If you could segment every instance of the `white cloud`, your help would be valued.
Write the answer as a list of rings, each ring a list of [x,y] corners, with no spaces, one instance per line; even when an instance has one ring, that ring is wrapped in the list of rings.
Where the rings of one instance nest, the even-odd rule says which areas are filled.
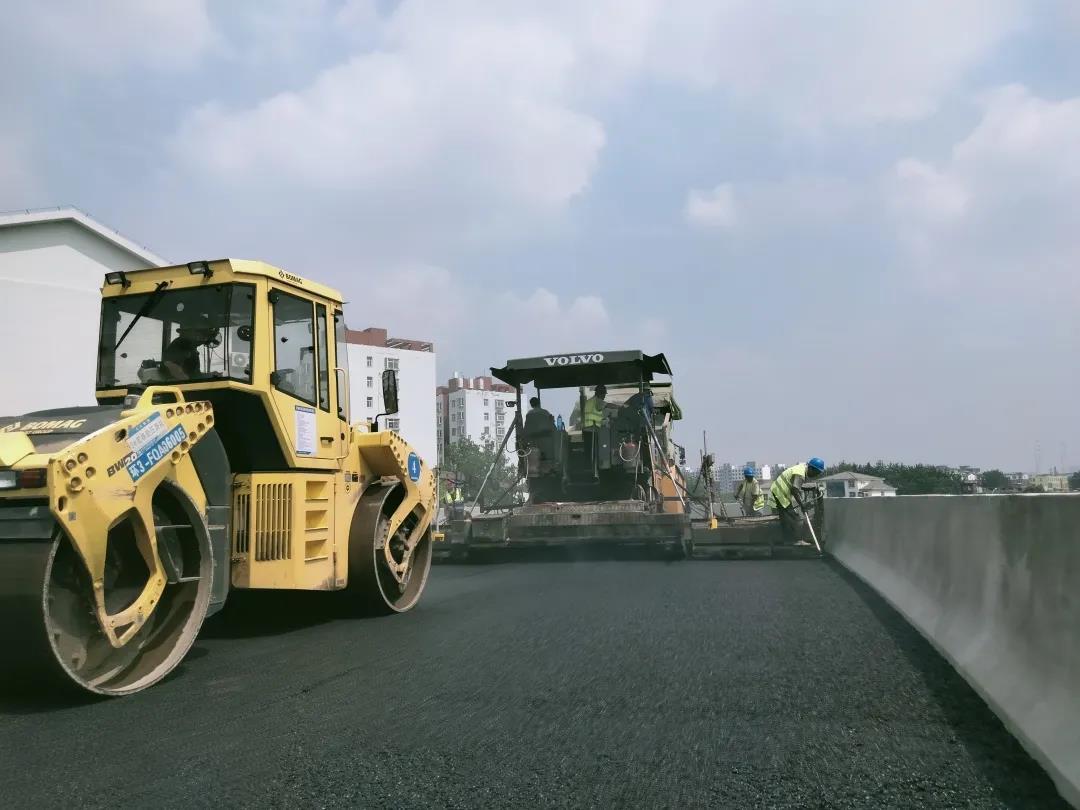
[[[574,56],[565,38],[541,25],[527,22],[501,24],[474,20],[452,21],[435,33],[426,18],[415,22],[404,10],[384,28],[384,46],[325,71],[306,89],[276,94],[250,109],[229,110],[218,104],[208,104],[187,122],[175,141],[176,152],[189,167],[240,182],[253,179],[319,190],[355,189],[366,195],[377,195],[381,189],[410,187],[421,198],[454,187],[460,204],[466,198],[484,198],[489,206],[502,201],[541,209],[559,206],[585,189],[605,138],[601,123],[569,106],[566,96]]]
[[[1076,304],[1080,281],[1075,265],[1080,252],[1080,212],[1074,202],[1080,198],[1080,97],[1056,101],[1039,98],[1021,86],[1008,85],[983,96],[983,116],[975,128],[952,148],[949,158],[937,166],[911,158],[899,161],[885,190],[901,240],[910,249],[906,259],[918,279],[936,291],[962,291],[978,296],[1005,295],[1015,303],[1038,298],[1050,306],[1065,302]]]
[[[497,363],[514,356],[533,356],[545,353],[638,348],[650,351],[660,350],[668,332],[663,319],[612,317],[602,296],[587,293],[565,298],[539,286],[530,290],[498,289],[472,283],[445,268],[426,265],[415,265],[381,269],[358,293],[347,305],[346,317],[354,329],[370,325],[386,326],[395,335],[433,340],[439,355],[459,365],[463,362]]]
[[[720,229],[746,236],[763,236],[774,238],[777,233],[787,233],[841,223],[864,202],[865,192],[855,183],[844,178],[814,175],[794,175],[780,180],[758,180],[735,183],[722,183],[710,191],[689,191],[684,213],[689,223],[705,228]]]
[[[771,113],[796,130],[915,119],[930,114],[1001,41],[1024,23],[1017,0],[958,0],[945,4],[924,0],[883,6],[843,0],[826,16],[816,7],[735,0],[670,4],[657,0],[558,0],[497,4],[468,0],[453,4],[412,0],[381,8],[374,0],[353,0],[335,9],[318,0],[307,0],[311,17],[329,21],[354,45],[353,55],[296,87],[272,93],[251,106],[209,101],[185,119],[171,146],[182,170],[234,187],[248,187],[261,197],[323,194],[401,208],[402,216],[452,222],[459,233],[529,221],[562,208],[589,187],[607,137],[597,111],[611,97],[656,80],[728,96]],[[746,190],[720,187],[710,192],[691,192],[685,214],[689,220],[704,227],[735,227]],[[271,53],[280,51],[281,27],[269,20],[254,27]]]
[[[941,172],[928,163],[912,158],[907,158],[898,162],[894,168],[893,203],[901,214],[933,222],[946,222],[962,217],[967,210],[970,202],[970,196],[963,184],[957,178]]]
[[[733,186],[729,183],[723,183],[707,191],[691,190],[688,194],[684,212],[686,219],[691,224],[707,228],[732,229],[736,224],[737,220]]]
[[[1080,97],[1056,101],[1039,98],[1022,86],[1013,84],[986,94],[983,99],[983,118],[973,132],[953,148],[953,171],[971,176],[979,175],[997,182],[1008,179],[1010,183],[1023,182],[1024,191],[1040,188],[1049,182],[1052,190],[1065,184],[1071,187],[1080,181]]]
[[[1040,307],[1047,311],[1080,303],[1080,273],[1075,271],[1080,245],[1080,125],[1080,97],[1054,100],[1038,97],[1022,86],[1009,84],[980,96],[981,116],[970,132],[958,140],[940,162],[912,156],[899,159],[884,173],[854,178],[796,175],[781,179],[723,183],[710,192],[690,192],[686,207],[686,218],[695,225],[717,228],[742,239],[768,239],[770,244],[799,235],[806,236],[799,249],[835,254],[858,245],[857,233],[865,233],[867,239],[894,239],[899,250],[887,251],[879,263],[900,268],[922,289],[943,297],[964,296],[974,300]]]
[[[1019,0],[955,0],[947,3],[925,0],[886,4],[849,0],[827,4],[761,2],[757,0],[726,0],[722,2],[632,4],[635,13],[618,18],[608,31],[591,28],[597,51],[613,40],[627,47],[613,50],[628,70],[639,70],[706,89],[715,88],[754,105],[770,109],[790,123],[814,129],[831,125],[858,125],[918,119],[930,114],[996,46],[1026,23]]]

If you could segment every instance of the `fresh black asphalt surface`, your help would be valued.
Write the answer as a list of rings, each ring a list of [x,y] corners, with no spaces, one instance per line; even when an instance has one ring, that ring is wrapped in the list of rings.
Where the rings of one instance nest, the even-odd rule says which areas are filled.
[[[668,562],[642,561],[536,562],[436,567],[421,605],[405,616],[347,620],[323,594],[246,595],[209,622],[184,665],[166,681],[132,698],[70,704],[33,693],[0,692],[0,807],[109,806],[258,807],[860,807],[1062,807],[1050,782],[976,695],[912,628],[873,594],[831,562],[817,561]]]

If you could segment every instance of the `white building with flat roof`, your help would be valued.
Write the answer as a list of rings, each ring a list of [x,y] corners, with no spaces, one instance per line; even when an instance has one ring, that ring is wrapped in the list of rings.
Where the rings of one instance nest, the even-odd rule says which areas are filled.
[[[841,472],[818,479],[816,483],[825,485],[825,496],[830,497],[895,497],[897,493],[896,488],[888,484],[882,478],[865,474],[853,472]]]
[[[398,374],[399,414],[380,417],[380,426],[398,431],[430,467],[438,464],[437,420],[431,409],[431,395],[436,387],[436,356],[433,344],[427,341],[388,337],[386,329],[371,327],[363,330],[347,330],[346,339],[348,346],[351,418],[353,422],[373,419],[384,411],[381,380],[384,369],[395,369]]]
[[[515,411],[511,404],[515,402],[515,393],[512,387],[494,380],[489,376],[467,377],[457,374],[436,390],[436,413],[442,421],[443,448],[467,438],[480,446],[501,445],[512,425]],[[505,453],[508,462],[516,464],[515,444],[512,438],[507,445]]]
[[[16,415],[43,409],[94,404],[101,288],[105,273],[168,265],[165,260],[74,207],[0,213],[0,337],[5,348],[5,379],[11,382],[0,389],[0,415]]]

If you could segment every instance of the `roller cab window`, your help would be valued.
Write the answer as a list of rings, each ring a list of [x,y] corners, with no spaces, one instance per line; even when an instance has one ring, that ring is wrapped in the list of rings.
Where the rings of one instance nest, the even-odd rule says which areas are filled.
[[[164,282],[153,292],[109,297],[102,300],[97,387],[101,389],[145,387],[149,385],[230,379],[250,383],[254,286],[245,284],[231,284],[172,290]]]
[[[273,307],[274,329],[274,370],[271,375],[271,384],[280,391],[312,405],[316,404],[316,371],[314,311],[312,302],[274,289],[269,296]]]

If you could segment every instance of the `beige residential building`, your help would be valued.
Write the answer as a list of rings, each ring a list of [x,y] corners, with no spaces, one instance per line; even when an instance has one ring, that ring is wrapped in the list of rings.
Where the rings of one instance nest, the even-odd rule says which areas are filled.
[[[1031,479],[1031,483],[1037,486],[1041,486],[1044,492],[1049,493],[1065,493],[1069,491],[1068,476],[1056,474],[1037,474]]]

